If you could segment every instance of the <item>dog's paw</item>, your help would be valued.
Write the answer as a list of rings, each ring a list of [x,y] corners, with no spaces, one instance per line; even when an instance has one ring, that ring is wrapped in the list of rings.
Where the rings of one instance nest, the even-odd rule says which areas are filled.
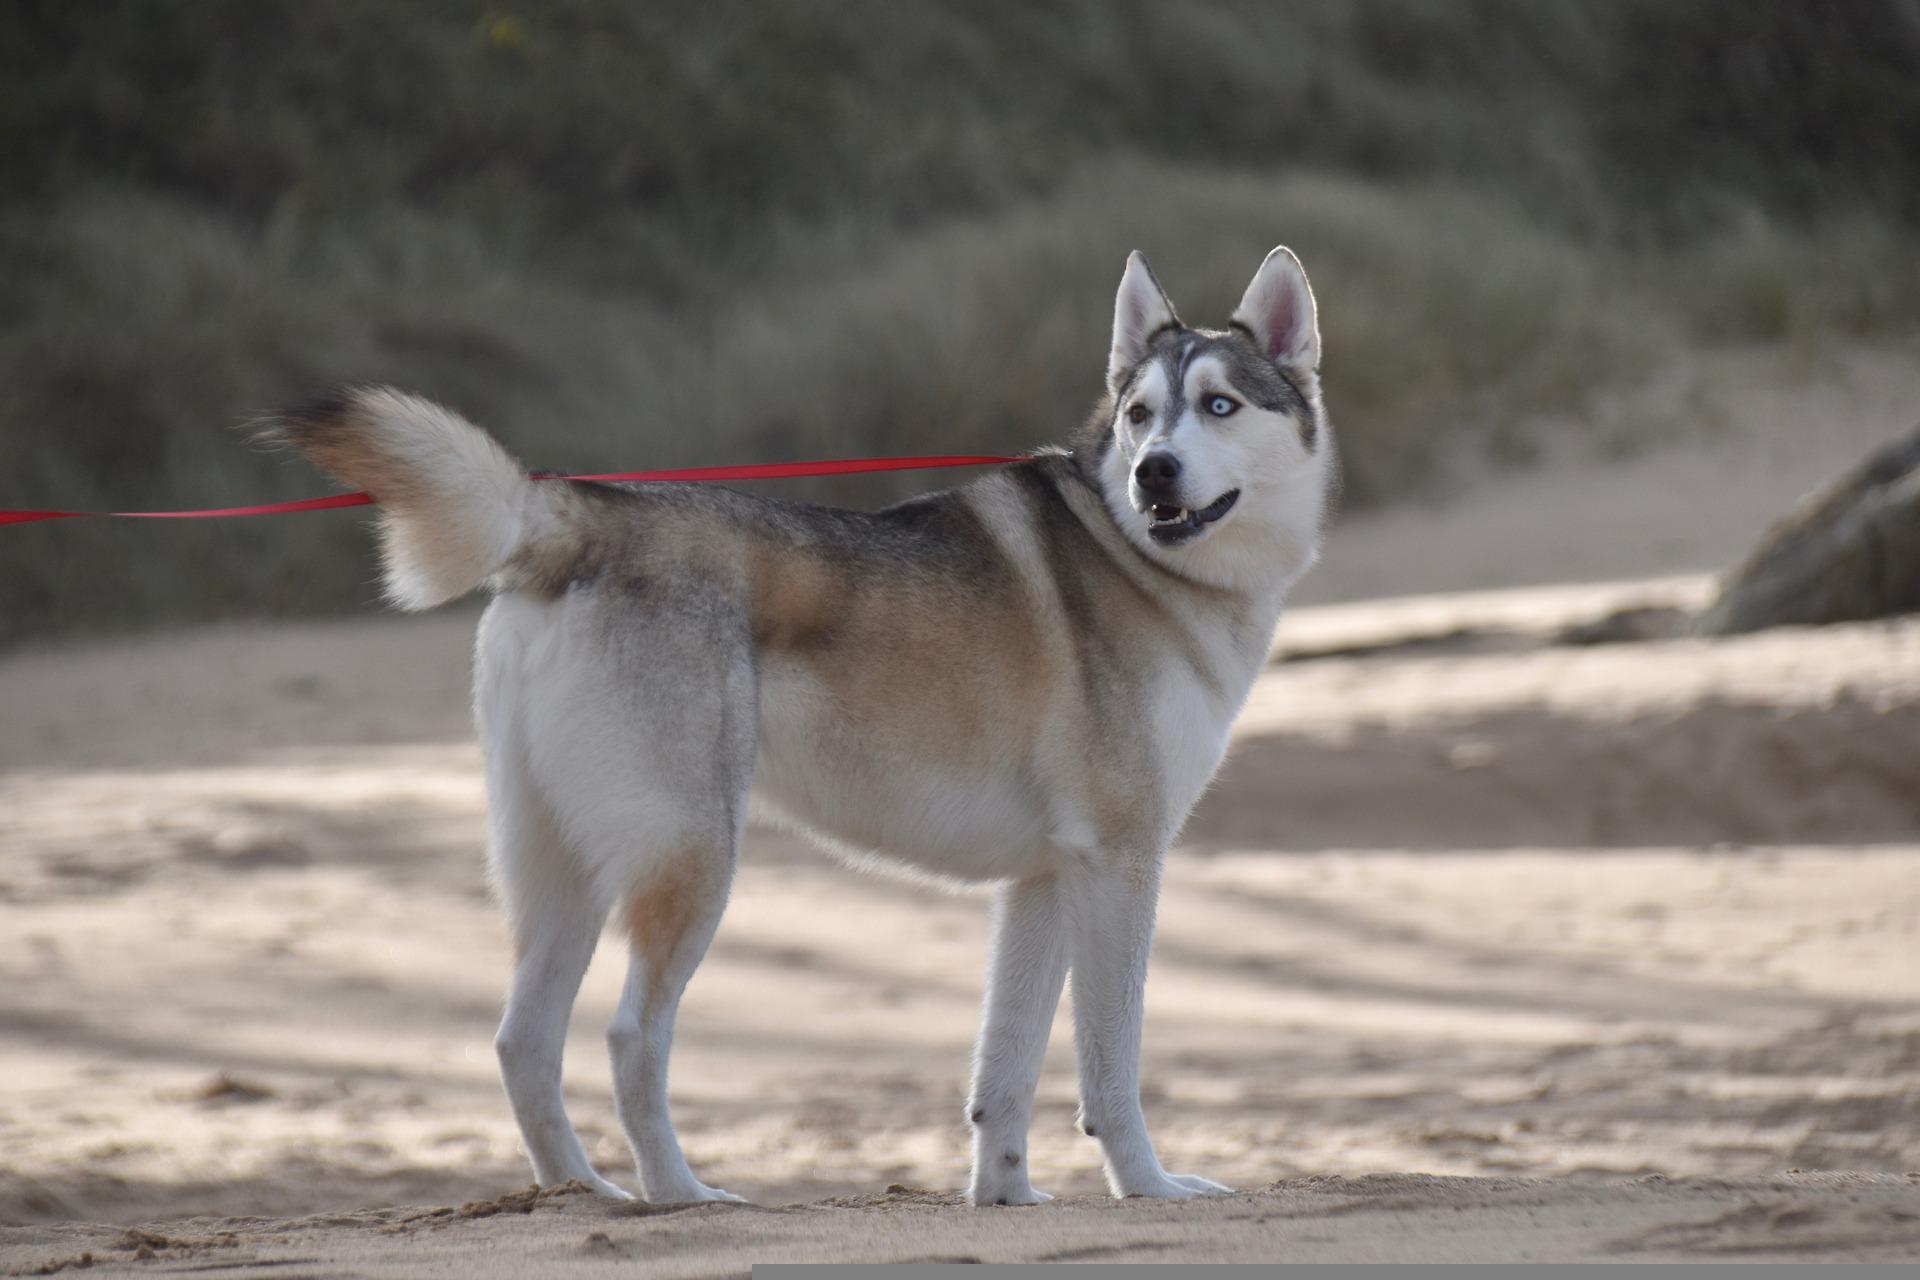
[[[1186,1189],[1192,1194],[1198,1196],[1210,1196],[1232,1194],[1234,1188],[1196,1175],[1169,1174],[1169,1178]]]
[[[1124,1196],[1139,1196],[1153,1198],[1180,1199],[1231,1194],[1232,1188],[1195,1175],[1163,1174],[1157,1178],[1141,1185],[1127,1187],[1120,1193]]]
[[[968,1191],[968,1203],[976,1207],[1034,1205],[1050,1200],[1051,1196],[1032,1188],[1026,1177],[1026,1169],[993,1165],[976,1172]]]
[[[665,1190],[658,1194],[649,1193],[647,1197],[649,1203],[660,1204],[681,1204],[715,1202],[740,1203],[750,1203],[745,1197],[695,1181],[689,1185]]]
[[[630,1201],[637,1199],[634,1195],[612,1182],[595,1174],[591,1178],[577,1179],[596,1195],[615,1200]]]

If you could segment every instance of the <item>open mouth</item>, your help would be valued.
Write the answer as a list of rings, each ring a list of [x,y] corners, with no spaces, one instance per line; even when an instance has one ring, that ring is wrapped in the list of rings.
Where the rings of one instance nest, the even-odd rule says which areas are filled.
[[[1203,508],[1192,510],[1167,504],[1154,504],[1149,509],[1150,522],[1148,530],[1150,537],[1165,546],[1184,541],[1199,534],[1205,527],[1223,518],[1237,501],[1241,491],[1236,489],[1228,492]]]

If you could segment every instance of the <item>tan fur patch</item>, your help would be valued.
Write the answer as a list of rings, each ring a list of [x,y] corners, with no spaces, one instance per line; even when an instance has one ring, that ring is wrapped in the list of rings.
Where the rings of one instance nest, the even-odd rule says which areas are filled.
[[[867,599],[849,624],[846,644],[813,667],[856,724],[892,725],[932,757],[978,764],[1029,748],[1027,732],[1037,723],[1031,712],[1045,696],[1044,648],[1032,615],[1007,601],[994,606],[956,600],[936,592],[882,591]]]
[[[679,854],[660,865],[648,882],[629,898],[624,914],[629,938],[644,959],[650,999],[660,997],[668,968],[684,936],[700,917],[710,890],[692,854]]]
[[[556,532],[544,539],[521,545],[501,574],[497,589],[525,592],[538,599],[550,600],[562,594],[573,581],[593,566],[592,542],[582,528],[586,521],[577,519],[562,524]]]
[[[269,438],[294,446],[323,471],[345,484],[366,490],[387,505],[405,502],[415,496],[416,486],[406,467],[396,465],[388,450],[381,446],[364,389],[354,389],[318,407],[288,412],[268,434]]]
[[[823,559],[803,553],[777,550],[763,544],[749,543],[749,575],[754,604],[753,619],[755,645],[775,650],[808,648],[824,641],[844,620],[850,589]]]
[[[838,722],[861,725],[874,755],[980,767],[1026,750],[1036,702],[1044,698],[1053,655],[1034,615],[1018,592],[984,597],[961,590],[964,585],[849,574],[818,556],[781,549],[756,548],[753,581],[755,639],[762,653],[777,653],[800,665],[832,700]]]

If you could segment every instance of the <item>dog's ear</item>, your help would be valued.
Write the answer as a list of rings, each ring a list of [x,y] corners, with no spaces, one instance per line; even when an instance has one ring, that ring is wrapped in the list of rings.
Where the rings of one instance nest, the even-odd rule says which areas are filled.
[[[1248,287],[1231,320],[1235,327],[1244,330],[1269,359],[1282,366],[1310,374],[1317,370],[1320,360],[1320,340],[1315,302],[1306,276],[1297,257],[1282,245],[1269,253]]]
[[[1150,338],[1162,329],[1180,325],[1172,306],[1141,253],[1135,250],[1129,257],[1117,295],[1107,381],[1110,393],[1118,395],[1125,374],[1144,359]]]

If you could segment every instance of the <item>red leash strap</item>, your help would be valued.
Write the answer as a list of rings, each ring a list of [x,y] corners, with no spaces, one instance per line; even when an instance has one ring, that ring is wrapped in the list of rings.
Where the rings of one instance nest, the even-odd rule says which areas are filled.
[[[827,461],[740,465],[533,478],[612,483],[637,482],[705,482],[793,478],[996,465],[1015,462],[1018,458],[993,455],[943,455],[933,456],[831,460]],[[303,500],[228,508],[183,511],[95,512],[44,510],[0,510],[0,525],[80,518],[157,519],[219,519],[295,513],[373,504],[377,501],[368,493],[356,492]]]

